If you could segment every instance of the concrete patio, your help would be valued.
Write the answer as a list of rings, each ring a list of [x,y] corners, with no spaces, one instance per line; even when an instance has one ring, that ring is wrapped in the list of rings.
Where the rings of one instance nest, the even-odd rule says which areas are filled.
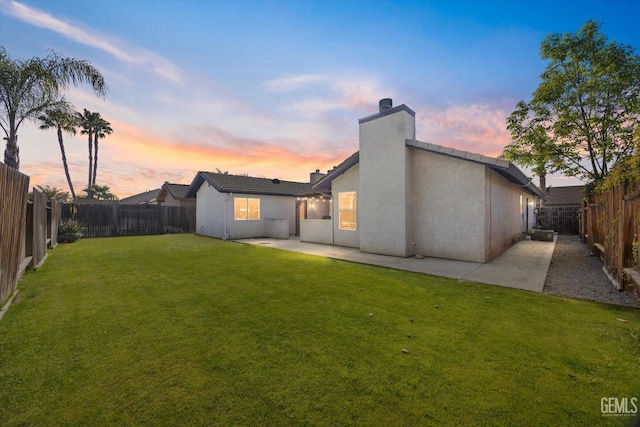
[[[508,287],[538,292],[542,292],[556,242],[556,235],[553,242],[523,240],[512,247],[499,256],[487,263],[479,263],[433,258],[418,259],[414,257],[406,258],[389,256],[360,252],[360,249],[301,242],[297,237],[286,240],[263,238],[240,239],[235,242],[269,247],[278,249],[379,266],[402,270],[488,284]]]

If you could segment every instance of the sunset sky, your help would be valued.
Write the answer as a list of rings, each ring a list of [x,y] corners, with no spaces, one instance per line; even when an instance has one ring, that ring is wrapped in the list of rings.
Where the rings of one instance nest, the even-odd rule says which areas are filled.
[[[253,1],[175,0],[0,0],[0,42],[13,60],[47,56],[49,48],[65,56],[88,60],[101,71],[109,87],[105,99],[98,98],[85,86],[71,89],[67,98],[79,109],[95,110],[111,123],[114,133],[101,141],[97,182],[123,197],[160,187],[164,181],[189,184],[198,171],[224,170],[230,173],[308,182],[310,171],[326,171],[358,150],[358,119],[376,112],[378,99],[391,97],[396,105],[405,104],[416,112],[418,140],[497,157],[509,140],[504,121],[520,98],[528,101],[546,64],[539,58],[539,45],[547,33],[575,32],[586,20],[597,19],[610,39],[640,48],[640,1],[524,1],[363,1],[257,0]],[[30,122],[18,129],[22,172],[32,177],[31,183],[67,189],[55,131],[41,131]],[[86,187],[88,171],[87,137],[78,135],[64,139],[76,192]],[[555,186],[579,184],[578,180],[552,176],[547,182]]]

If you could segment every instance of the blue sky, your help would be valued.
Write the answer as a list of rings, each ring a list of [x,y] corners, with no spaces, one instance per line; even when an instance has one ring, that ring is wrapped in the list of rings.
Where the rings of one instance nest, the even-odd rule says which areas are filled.
[[[86,87],[73,88],[67,97],[78,107],[100,112],[116,131],[101,142],[98,181],[122,197],[158,187],[165,181],[190,183],[197,171],[221,169],[236,174],[305,181],[313,169],[328,170],[358,149],[358,119],[377,111],[377,100],[388,97],[417,111],[417,139],[496,157],[510,140],[504,122],[519,99],[529,99],[546,64],[539,57],[539,44],[548,33],[575,32],[586,20],[597,19],[610,39],[640,48],[639,1],[223,1],[169,0],[0,0],[0,42],[14,60],[46,56],[48,48],[64,55],[87,60],[100,69],[110,89],[105,99],[96,98]],[[67,189],[55,133],[38,130],[32,123],[20,127],[21,171],[32,176],[32,182]],[[88,163],[85,137],[66,137],[72,178],[77,189],[85,185]],[[556,186],[578,184],[577,180],[553,177],[547,181]]]

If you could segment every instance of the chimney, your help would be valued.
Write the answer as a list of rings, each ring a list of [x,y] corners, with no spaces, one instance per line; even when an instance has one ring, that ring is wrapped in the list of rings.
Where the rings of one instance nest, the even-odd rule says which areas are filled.
[[[388,98],[384,98],[379,101],[379,112],[383,112],[383,111],[391,109],[393,105],[392,99]]]
[[[325,176],[326,175],[322,173],[321,174],[319,169],[316,169],[315,172],[310,173],[310,184],[312,185],[319,181],[321,178]]]
[[[405,105],[393,106],[391,99],[387,98],[379,100],[379,113],[359,119],[359,166],[357,202],[359,206],[374,207],[375,209],[360,209],[357,214],[360,251],[365,252],[405,257],[415,255],[413,232],[413,151],[407,148],[406,141],[415,139],[415,112]]]

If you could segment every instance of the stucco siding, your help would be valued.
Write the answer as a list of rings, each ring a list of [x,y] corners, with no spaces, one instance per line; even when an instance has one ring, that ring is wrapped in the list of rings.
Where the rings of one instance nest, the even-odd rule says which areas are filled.
[[[527,205],[527,198],[532,201],[534,197],[520,187],[510,182],[493,171],[487,168],[486,174],[487,186],[486,197],[487,203],[486,222],[487,226],[486,233],[486,261],[491,260],[522,239],[523,233],[527,229],[526,222],[526,210],[531,208]]]
[[[323,217],[331,215],[330,211],[330,207],[331,203],[329,199],[325,199],[323,200],[318,197],[314,198],[307,199],[307,208],[306,206],[307,219],[323,219]]]
[[[257,237],[268,237],[267,221],[273,219],[282,219],[287,221],[290,236],[295,234],[295,215],[296,199],[292,197],[257,195],[234,193],[229,200],[227,209],[228,211],[227,230],[229,239],[237,239]],[[260,199],[260,220],[235,220],[233,209],[235,198],[256,198]]]
[[[406,198],[412,194],[411,181],[410,153],[405,144],[406,139],[415,139],[415,118],[406,111],[399,111],[393,114],[384,116],[360,124],[360,149],[359,153],[360,167],[360,205],[364,208],[359,210],[358,217],[360,224],[360,249],[365,252],[399,256],[412,256],[414,249],[412,242],[413,227],[412,223],[413,217],[411,210],[412,200]]]
[[[219,238],[225,238],[224,233],[225,209],[225,198],[227,195],[219,192],[205,182],[198,190],[196,196],[196,234]]]
[[[360,231],[361,204],[359,190],[359,165],[356,165],[334,180],[332,184],[332,196],[334,201],[332,204],[333,244],[340,246],[360,248],[360,244],[359,235]],[[340,192],[351,192],[356,191],[356,230],[341,230],[339,227],[339,205],[338,201]]]
[[[174,198],[171,194],[167,194],[162,204],[164,206],[187,207],[191,207],[195,206],[195,199],[187,199],[185,198],[179,199]]]
[[[414,238],[416,245],[416,252],[425,256],[479,262],[483,262],[485,257],[484,225],[485,213],[485,166],[433,153],[415,150],[413,159],[414,163],[413,185],[414,195]]]
[[[196,215],[196,234],[219,238],[238,239],[256,237],[267,237],[269,232],[273,230],[272,220],[285,220],[289,236],[295,233],[295,215],[296,199],[292,197],[241,194],[231,193],[221,193],[206,183],[204,183],[197,192]],[[234,220],[234,198],[260,198],[260,220]],[[282,223],[278,227],[278,237],[282,237]],[[225,234],[225,216],[226,218],[226,237]]]
[[[300,241],[305,242],[326,244],[329,245],[333,244],[332,220],[314,219],[306,219],[301,221],[300,228]]]

